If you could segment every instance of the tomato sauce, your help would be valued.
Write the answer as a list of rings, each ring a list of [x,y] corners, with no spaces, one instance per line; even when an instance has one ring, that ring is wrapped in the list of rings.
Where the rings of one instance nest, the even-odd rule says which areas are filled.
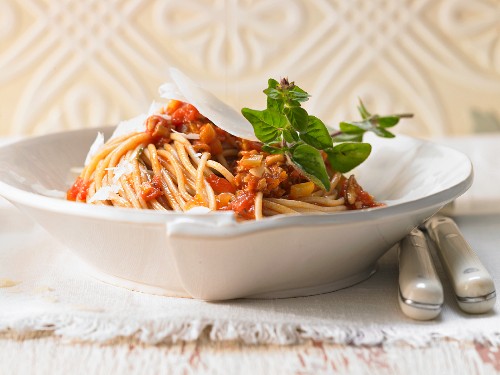
[[[184,103],[177,108],[171,113],[170,113],[172,125],[179,127],[188,122],[193,122],[202,120],[204,118],[194,106],[190,104]]]
[[[143,182],[141,186],[141,190],[140,194],[143,199],[147,201],[154,199],[162,195],[161,183],[161,179],[159,175],[154,175],[154,176],[151,182]]]
[[[85,201],[87,197],[89,187],[91,183],[91,181],[84,181],[82,177],[78,177],[75,182],[67,192],[67,200],[74,201],[78,200]]]
[[[349,179],[343,177],[340,182],[341,186],[340,192],[340,196],[344,198],[346,207],[351,210],[366,208],[370,208],[383,206],[383,204],[375,201],[372,195],[362,189],[352,175]],[[356,197],[354,203],[349,203],[348,197],[350,188],[352,192]]]
[[[224,209],[227,210],[231,210],[235,212],[238,216],[244,219],[255,219],[255,194],[247,191],[239,191],[237,196],[231,201],[229,203]]]
[[[221,178],[214,174],[212,174],[206,178],[207,181],[210,185],[214,191],[215,194],[228,193],[236,194],[236,187],[230,183],[230,182],[223,178]]]

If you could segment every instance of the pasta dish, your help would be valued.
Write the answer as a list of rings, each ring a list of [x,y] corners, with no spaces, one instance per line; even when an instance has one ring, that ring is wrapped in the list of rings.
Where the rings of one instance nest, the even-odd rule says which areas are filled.
[[[268,216],[309,213],[322,214],[382,206],[358,184],[354,176],[346,176],[332,166],[326,152],[319,150],[328,178],[329,186],[316,183],[314,178],[291,161],[290,153],[275,153],[264,142],[242,138],[227,131],[200,112],[197,105],[172,98],[146,117],[141,127],[127,133],[113,136],[90,154],[84,168],[67,194],[68,200],[91,204],[143,209],[204,212],[213,211],[233,211],[239,220],[260,219]]]

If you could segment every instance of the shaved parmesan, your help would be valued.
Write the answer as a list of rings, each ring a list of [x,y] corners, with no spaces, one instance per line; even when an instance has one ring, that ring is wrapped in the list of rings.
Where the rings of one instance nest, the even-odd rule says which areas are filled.
[[[131,119],[120,122],[116,128],[110,139],[112,139],[128,134],[136,132],[145,132],[145,122],[148,116],[147,114],[142,114]]]
[[[130,161],[126,159],[121,159],[118,165],[115,167],[106,168],[106,170],[112,170],[114,175],[112,180],[113,184],[116,184],[122,176],[127,175],[128,175],[134,171],[134,167]]]
[[[172,129],[172,132],[178,134],[187,139],[193,140],[197,140],[200,139],[200,135],[195,133],[184,133],[178,132]]]
[[[222,101],[213,94],[207,91],[195,83],[178,69],[170,68],[171,77],[179,91],[177,91],[168,84],[165,84],[160,87],[160,92],[164,98],[181,100],[195,106],[200,113],[209,119],[217,126],[229,133],[238,137],[253,141],[258,141],[251,125],[243,116],[243,115]],[[185,99],[184,100],[168,96],[177,94],[180,92]]]
[[[172,99],[184,102],[187,102],[187,99],[179,89],[176,85],[176,84],[168,82],[161,85],[159,88],[160,97],[167,99]]]
[[[117,194],[121,188],[119,185],[113,184],[114,185],[104,186],[97,190],[95,194],[88,200],[88,203],[92,203],[96,201],[100,201],[107,200],[111,198],[113,194]]]
[[[102,132],[98,132],[96,137],[90,148],[86,157],[84,165],[87,166],[95,155],[96,155],[99,150],[104,144],[104,136]]]
[[[160,109],[164,106],[164,104],[159,102],[153,101],[150,106],[148,112],[148,116],[150,116],[158,113]]]
[[[208,208],[204,206],[193,206],[192,208],[187,211],[186,212],[186,213],[191,214],[206,214],[212,211]]]

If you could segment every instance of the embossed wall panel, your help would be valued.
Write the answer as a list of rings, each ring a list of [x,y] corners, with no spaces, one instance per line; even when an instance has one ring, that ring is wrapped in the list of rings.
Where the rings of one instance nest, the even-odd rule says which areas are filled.
[[[0,134],[36,134],[113,123],[145,111],[153,99],[157,98],[157,87],[166,79],[168,66],[177,66],[237,108],[244,106],[263,107],[265,102],[261,92],[269,77],[289,76],[313,95],[307,108],[334,126],[340,119],[355,118],[356,98],[361,97],[369,107],[379,112],[414,112],[417,118],[400,125],[398,132],[425,137],[438,135],[500,130],[500,3],[496,0],[351,0],[165,0],[161,1],[39,0],[0,0]]]

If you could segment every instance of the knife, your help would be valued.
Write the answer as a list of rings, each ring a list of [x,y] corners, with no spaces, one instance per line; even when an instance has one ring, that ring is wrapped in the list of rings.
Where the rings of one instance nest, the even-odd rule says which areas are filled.
[[[476,314],[485,313],[489,311],[494,307],[496,300],[496,292],[493,279],[470,246],[464,238],[455,222],[451,218],[440,215],[436,215],[425,221],[424,226],[429,236],[436,245],[437,252],[442,265],[454,291],[458,305],[465,313]]]
[[[440,314],[444,298],[442,286],[433,264],[426,238],[423,232],[415,228],[400,242],[399,251],[399,303],[402,310],[408,317],[418,320],[427,320],[434,319]]]

